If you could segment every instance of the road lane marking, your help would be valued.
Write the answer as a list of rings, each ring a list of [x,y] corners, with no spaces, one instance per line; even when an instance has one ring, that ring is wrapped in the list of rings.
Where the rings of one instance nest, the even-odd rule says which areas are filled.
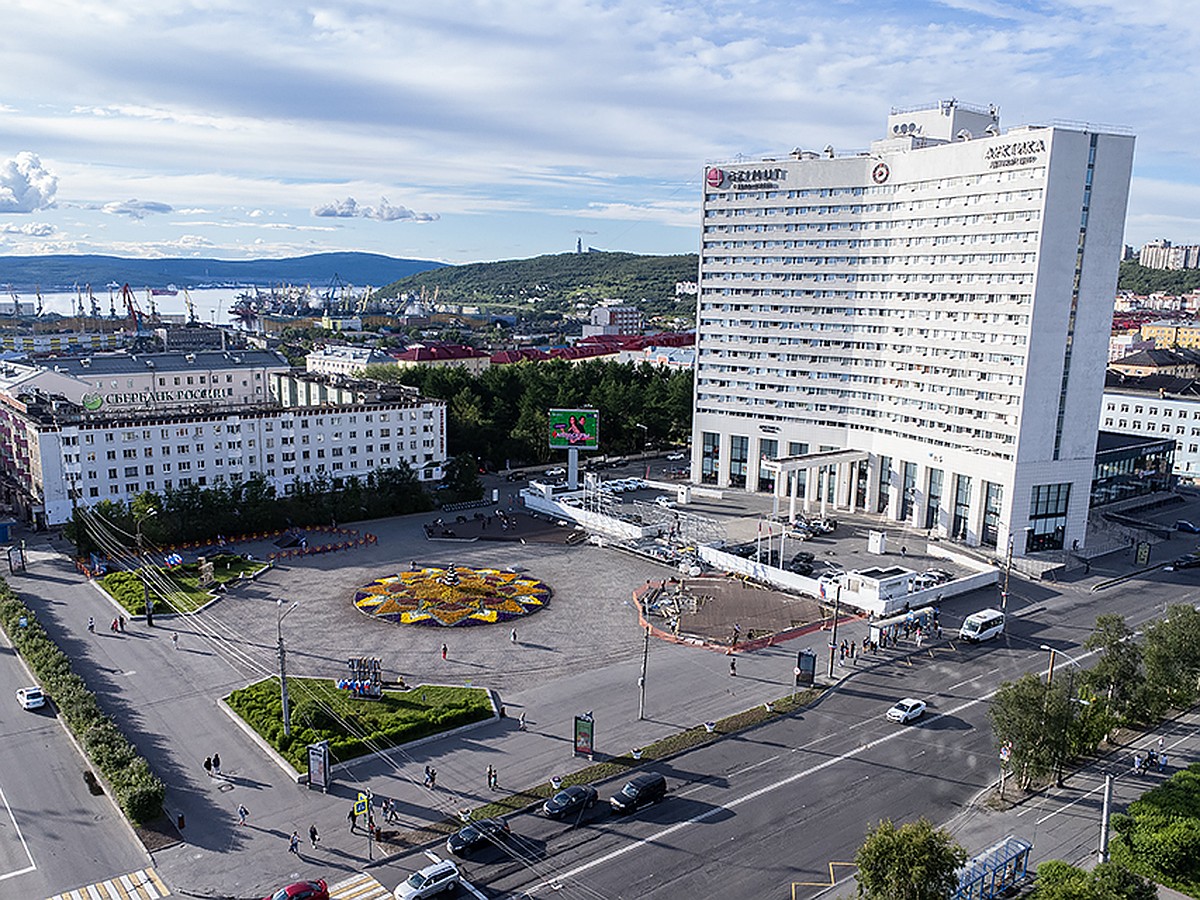
[[[8,802],[7,798],[2,789],[0,789],[0,798],[19,839],[30,865],[23,869],[0,874],[0,881],[36,870],[37,866],[32,856],[27,843]]]
[[[391,900],[393,893],[386,888],[372,876],[365,873],[359,873],[352,877],[330,886],[329,891],[331,900]]]
[[[833,757],[723,804],[712,808],[691,818],[661,830],[646,838],[637,840],[558,875],[553,879],[534,885],[529,894],[544,888],[559,890],[563,881],[624,855],[647,844],[658,843],[677,832],[722,813],[758,799],[764,795],[830,767],[858,756],[871,749],[906,735],[910,729],[898,729],[884,736],[856,747],[839,756]],[[929,724],[990,700],[1000,690],[997,688],[980,698],[966,702],[946,712],[926,720]]]
[[[59,894],[52,896],[49,900],[128,900],[156,900],[170,896],[169,890],[153,868],[147,868],[131,873],[118,876]]]
[[[829,861],[829,867],[830,877],[828,882],[792,882],[792,897],[796,898],[796,886],[810,886],[829,887],[836,884],[835,866],[857,868],[857,864],[853,862],[847,862]]]

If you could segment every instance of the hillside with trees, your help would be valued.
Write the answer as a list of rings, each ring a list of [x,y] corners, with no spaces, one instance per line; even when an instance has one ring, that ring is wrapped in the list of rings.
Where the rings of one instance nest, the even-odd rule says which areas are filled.
[[[1131,291],[1138,294],[1162,293],[1177,295],[1200,290],[1200,269],[1167,270],[1144,267],[1134,260],[1124,260],[1119,267],[1118,289]]]
[[[695,298],[675,298],[675,283],[697,280],[698,255],[650,256],[627,253],[589,252],[538,256],[528,259],[459,265],[413,274],[379,290],[375,296],[380,299],[408,293],[423,293],[427,298],[436,295],[440,301],[528,311],[533,302],[538,311],[566,311],[577,302],[591,302],[614,297],[638,304],[645,312],[662,314],[676,311],[677,304],[691,314]]]

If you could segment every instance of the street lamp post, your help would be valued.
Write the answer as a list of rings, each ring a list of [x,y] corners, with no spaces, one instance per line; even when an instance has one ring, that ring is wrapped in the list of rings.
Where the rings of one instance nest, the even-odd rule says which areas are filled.
[[[290,705],[287,685],[285,661],[285,647],[282,632],[282,622],[284,618],[298,607],[298,601],[293,601],[291,605],[287,610],[283,610],[283,599],[278,599],[277,604],[277,621],[278,651],[281,686],[281,698],[283,721],[283,732],[285,737],[290,737]]]
[[[634,423],[636,427],[642,430],[643,434],[643,451],[648,445],[648,426],[641,423]]]
[[[145,572],[145,557],[142,527],[144,520],[157,515],[158,509],[150,506],[142,515],[135,518],[137,552],[139,564],[139,573],[143,584],[144,596],[144,607],[147,627],[153,627],[153,612],[148,583]]]

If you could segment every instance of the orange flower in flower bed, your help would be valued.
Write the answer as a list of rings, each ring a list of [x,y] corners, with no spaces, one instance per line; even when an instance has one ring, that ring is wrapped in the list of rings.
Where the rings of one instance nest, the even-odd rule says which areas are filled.
[[[445,568],[427,567],[374,580],[357,591],[354,602],[359,610],[380,619],[405,624],[452,626],[505,622],[535,612],[547,604],[552,592],[545,583],[513,573],[490,569],[478,569],[453,566]]]

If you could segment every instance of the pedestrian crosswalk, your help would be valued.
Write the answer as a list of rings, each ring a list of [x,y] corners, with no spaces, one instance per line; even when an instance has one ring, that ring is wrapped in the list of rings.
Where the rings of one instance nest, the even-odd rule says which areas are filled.
[[[155,900],[170,896],[169,890],[153,868],[145,868],[126,875],[119,876],[53,896],[47,900]]]
[[[331,900],[390,900],[392,892],[387,889],[374,878],[366,873],[360,873],[329,887]]]

